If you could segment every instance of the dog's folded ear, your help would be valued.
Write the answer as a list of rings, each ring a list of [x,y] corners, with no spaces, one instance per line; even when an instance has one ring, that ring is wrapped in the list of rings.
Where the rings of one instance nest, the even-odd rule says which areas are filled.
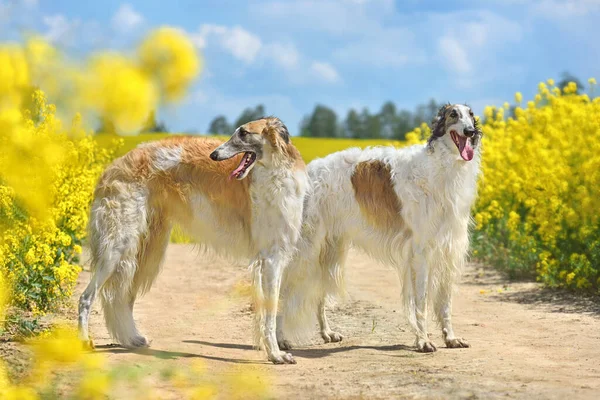
[[[451,105],[449,104],[441,106],[431,123],[431,132],[432,136],[439,137],[443,136],[445,133],[445,128],[446,112]]]
[[[279,118],[274,117],[270,117],[267,119],[267,123],[262,133],[263,136],[268,139],[272,146],[276,148],[281,148],[286,144],[290,143],[289,133],[287,128]]]

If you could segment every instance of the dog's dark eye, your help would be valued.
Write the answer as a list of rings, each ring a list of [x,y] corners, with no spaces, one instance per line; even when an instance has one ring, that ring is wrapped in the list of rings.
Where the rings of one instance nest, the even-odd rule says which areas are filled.
[[[474,117],[474,114],[472,110],[469,110],[469,115],[472,117]]]
[[[456,110],[452,110],[450,114],[450,117],[455,118],[459,115],[457,113]]]
[[[242,129],[239,130],[239,134],[241,137],[245,137],[248,133],[248,132]]]

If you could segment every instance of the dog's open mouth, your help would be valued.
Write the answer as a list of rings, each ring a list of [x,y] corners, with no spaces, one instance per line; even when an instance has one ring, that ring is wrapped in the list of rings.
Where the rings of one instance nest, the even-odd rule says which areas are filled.
[[[453,129],[450,133],[452,139],[457,147],[462,158],[466,161],[472,160],[474,154],[474,150],[472,146],[472,138],[467,137],[459,134]]]
[[[229,178],[231,179],[235,178],[238,180],[244,179],[247,175],[254,165],[256,160],[256,154],[253,152],[245,152],[238,167],[230,174]]]

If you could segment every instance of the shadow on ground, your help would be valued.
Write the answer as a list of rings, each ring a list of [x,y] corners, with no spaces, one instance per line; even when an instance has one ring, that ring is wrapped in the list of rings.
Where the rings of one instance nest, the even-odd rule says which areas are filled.
[[[538,287],[518,290],[514,292],[505,292],[500,295],[490,297],[499,301],[511,302],[539,307],[542,307],[548,311],[552,312],[586,314],[591,316],[600,318],[600,296],[576,294],[562,290],[552,289],[542,289]]]
[[[97,346],[95,351],[99,353],[122,354],[128,354],[126,353],[141,355],[151,356],[159,359],[168,360],[183,358],[200,358],[210,360],[239,364],[265,364],[266,362],[262,362],[251,360],[220,357],[198,354],[183,352],[161,350],[149,348],[131,349],[118,346],[119,345],[110,344],[106,345]]]
[[[290,350],[293,355],[303,358],[322,358],[333,354],[357,350],[397,351],[409,352],[412,354],[416,353],[415,347],[400,345],[365,346],[354,345],[348,346],[341,345],[340,347],[317,347],[311,348],[301,347]],[[229,343],[217,343],[195,340],[184,340],[183,343],[189,343],[220,348],[246,350],[256,350],[253,346],[249,345]]]

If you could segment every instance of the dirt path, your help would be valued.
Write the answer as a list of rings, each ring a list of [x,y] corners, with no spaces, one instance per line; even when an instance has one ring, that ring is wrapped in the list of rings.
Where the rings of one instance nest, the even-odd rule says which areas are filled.
[[[220,260],[196,255],[192,246],[170,245],[164,270],[153,289],[137,303],[135,314],[140,330],[152,340],[151,349],[141,354],[105,346],[111,343],[99,312],[92,313],[90,329],[100,352],[106,353],[110,360],[143,363],[153,359],[179,366],[202,358],[211,371],[222,371],[243,364],[270,377],[275,398],[487,398],[596,398],[600,392],[600,305],[542,290],[534,283],[509,283],[496,274],[471,266],[466,273],[455,301],[454,323],[457,334],[468,339],[473,346],[469,349],[445,349],[439,330],[434,329],[433,338],[439,349],[435,354],[417,354],[412,347],[413,337],[399,310],[399,297],[395,274],[389,269],[372,262],[369,258],[356,252],[350,253],[348,267],[349,299],[330,313],[333,326],[346,336],[341,344],[322,344],[315,329],[315,345],[293,350],[298,365],[275,366],[266,362],[263,354],[252,349],[251,318],[248,299],[232,294],[249,275],[244,267]],[[83,272],[80,278],[77,295],[82,291],[89,278],[89,272]]]

